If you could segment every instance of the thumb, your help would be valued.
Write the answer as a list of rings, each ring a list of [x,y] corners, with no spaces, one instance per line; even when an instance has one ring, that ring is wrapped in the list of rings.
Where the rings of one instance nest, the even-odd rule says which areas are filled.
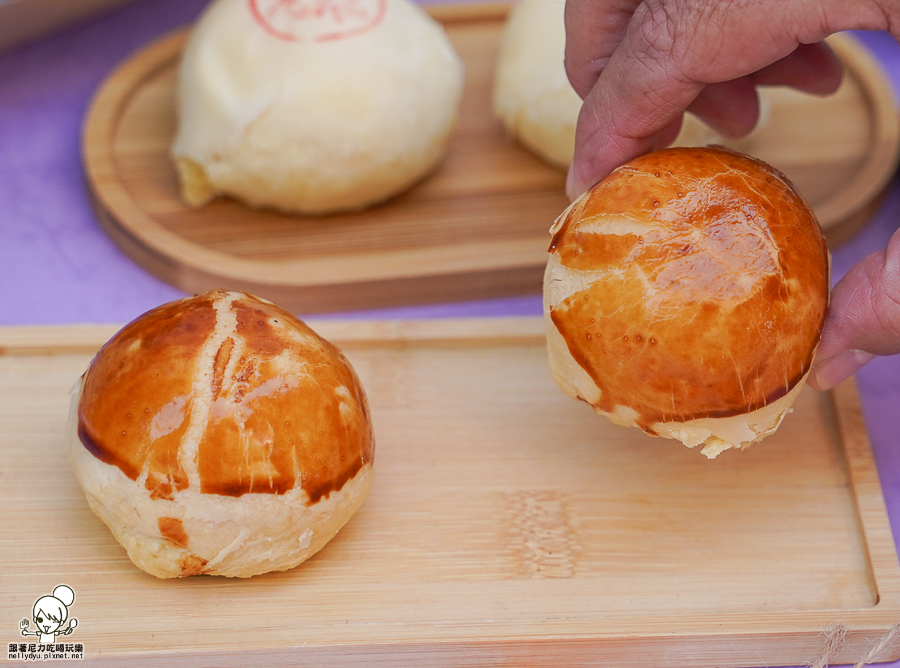
[[[829,389],[855,372],[875,356],[900,353],[900,231],[894,233],[886,249],[872,254],[853,267],[834,287],[829,314],[809,380],[810,385],[819,390]]]

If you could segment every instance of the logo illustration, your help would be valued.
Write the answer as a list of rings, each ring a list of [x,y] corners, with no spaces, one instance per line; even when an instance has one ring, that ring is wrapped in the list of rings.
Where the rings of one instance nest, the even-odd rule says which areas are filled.
[[[9,660],[83,659],[83,645],[79,643],[67,643],[57,642],[59,636],[70,636],[78,625],[78,619],[69,616],[69,608],[75,602],[75,593],[71,587],[61,583],[48,595],[42,596],[35,601],[32,612],[32,619],[37,627],[34,631],[30,629],[30,620],[24,617],[19,624],[21,636],[35,636],[39,642],[8,643]]]

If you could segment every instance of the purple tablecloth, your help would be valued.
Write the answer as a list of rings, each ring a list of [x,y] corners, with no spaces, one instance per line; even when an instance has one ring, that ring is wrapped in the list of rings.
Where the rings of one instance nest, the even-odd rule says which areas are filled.
[[[0,316],[0,325],[16,325],[125,322],[161,303],[181,297],[183,293],[153,277],[125,256],[98,227],[87,194],[80,156],[80,134],[83,117],[94,90],[121,61],[159,35],[194,19],[207,0],[145,0],[116,10],[93,20],[0,56]],[[900,436],[895,425],[900,412],[900,357],[877,359],[857,374],[877,464],[895,536],[900,536]],[[540,295],[349,314],[353,317],[425,317],[519,315],[540,314]],[[834,252],[834,272],[836,279],[858,260],[884,246],[900,221],[900,182],[895,181],[883,206],[861,233]],[[900,91],[900,48],[887,34],[861,34]]]

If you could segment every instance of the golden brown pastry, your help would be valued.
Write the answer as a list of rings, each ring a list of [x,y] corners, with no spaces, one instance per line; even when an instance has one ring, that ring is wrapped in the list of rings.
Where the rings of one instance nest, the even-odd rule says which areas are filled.
[[[672,148],[643,156],[614,171],[570,206],[554,223],[544,289],[550,367],[557,382],[570,395],[584,400],[618,424],[637,426],[650,434],[677,439],[712,458],[727,448],[744,447],[775,431],[805,382],[820,336],[829,298],[829,257],[823,235],[812,211],[782,174],[761,161],[721,148]]]
[[[356,374],[341,352],[289,313],[271,303],[242,293],[217,291],[163,305],[130,322],[101,349],[82,378],[73,397],[69,431],[69,457],[92,509],[109,527],[137,566],[157,577],[178,577],[204,573],[239,577],[292,568],[322,549],[366,499],[372,481],[374,442],[366,396]]]

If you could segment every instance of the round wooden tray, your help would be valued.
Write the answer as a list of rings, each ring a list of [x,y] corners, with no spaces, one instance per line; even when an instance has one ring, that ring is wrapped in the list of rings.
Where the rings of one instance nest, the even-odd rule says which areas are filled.
[[[491,107],[493,73],[508,3],[434,6],[428,10],[443,22],[467,69],[459,123],[444,162],[438,170],[408,192],[368,211],[324,217],[293,216],[247,207],[227,197],[196,210],[183,205],[169,149],[176,128],[175,101],[176,69],[188,31],[180,31],[146,47],[113,72],[97,92],[85,120],[83,147],[87,178],[103,230],[137,263],[164,280],[190,293],[221,287],[247,290],[302,313],[363,309],[540,292],[551,223],[566,205],[564,175],[507,138]],[[850,37],[838,36],[831,41],[848,70],[845,83],[838,95],[823,99],[795,95],[776,103],[765,130],[754,134],[745,150],[768,160],[791,177],[816,211],[832,243],[838,243],[866,220],[897,166],[900,122],[886,79],[867,51]]]

